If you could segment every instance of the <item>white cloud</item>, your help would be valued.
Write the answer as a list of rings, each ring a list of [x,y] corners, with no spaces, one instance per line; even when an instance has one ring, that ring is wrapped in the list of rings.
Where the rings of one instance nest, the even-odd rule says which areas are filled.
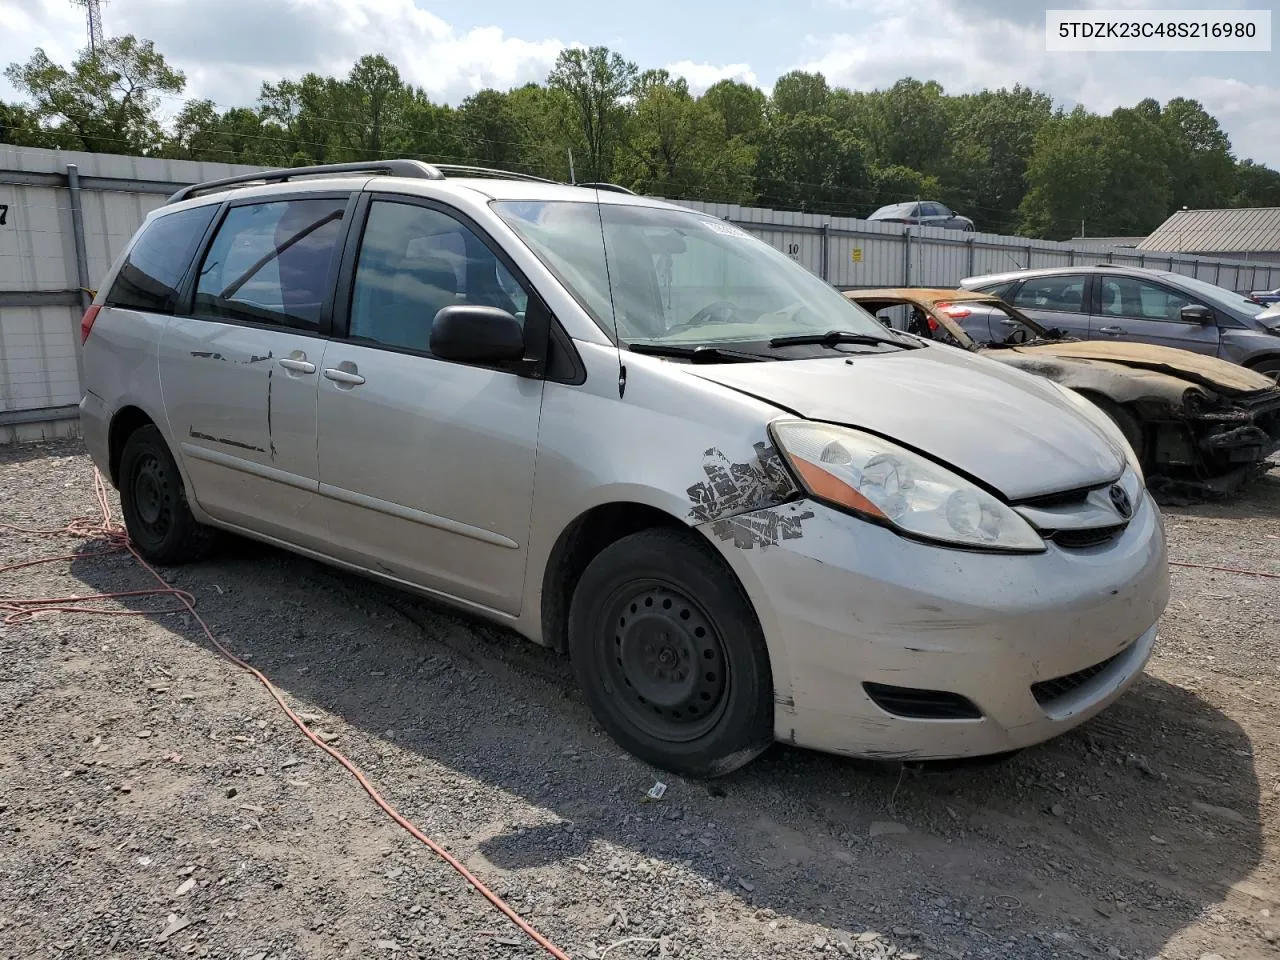
[[[253,103],[262,82],[309,71],[342,75],[361,54],[382,53],[396,65],[406,81],[425,88],[433,98],[455,103],[484,87],[506,88],[544,79],[565,43],[554,37],[532,40],[508,36],[498,26],[482,26],[463,32],[409,0],[221,0],[203,4],[173,0],[118,0],[103,10],[108,34],[132,33],[154,40],[158,49],[188,76],[187,97],[207,97],[225,106]],[[5,47],[22,53],[40,45],[59,62],[68,62],[83,44],[83,20],[67,0],[0,0],[0,22],[5,23]]]
[[[734,80],[754,86],[760,85],[756,74],[747,63],[737,63],[721,65],[684,60],[669,64],[665,67],[672,75],[684,77],[688,82],[690,89],[695,95],[699,95],[712,85],[724,79]]]

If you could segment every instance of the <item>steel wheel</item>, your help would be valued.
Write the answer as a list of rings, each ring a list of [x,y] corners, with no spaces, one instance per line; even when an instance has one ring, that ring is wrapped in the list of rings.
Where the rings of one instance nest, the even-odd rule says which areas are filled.
[[[634,724],[657,739],[680,743],[695,739],[714,727],[723,711],[730,679],[722,641],[714,626],[695,602],[673,586],[659,583],[631,583],[615,593],[606,606],[608,620],[600,626],[614,630],[613,655],[603,665],[612,682],[617,701]]]

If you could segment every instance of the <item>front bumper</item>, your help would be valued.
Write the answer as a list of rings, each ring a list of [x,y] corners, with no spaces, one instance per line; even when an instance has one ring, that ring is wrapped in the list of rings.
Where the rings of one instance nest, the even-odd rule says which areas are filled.
[[[1107,707],[1135,680],[1153,651],[1157,621],[1169,599],[1169,578],[1162,522],[1153,501],[1145,493],[1125,532],[1102,546],[1066,550],[1051,543],[1044,554],[1019,556],[965,552],[920,544],[808,500],[743,515],[742,522],[767,524],[771,514],[789,514],[798,519],[800,535],[767,545],[739,546],[709,524],[702,528],[736,572],[757,609],[770,651],[775,685],[777,739],[828,752],[884,759],[936,759],[986,755],[1024,747],[1063,733]],[[920,719],[891,712],[874,700],[864,684],[959,696],[977,710],[973,719]]]

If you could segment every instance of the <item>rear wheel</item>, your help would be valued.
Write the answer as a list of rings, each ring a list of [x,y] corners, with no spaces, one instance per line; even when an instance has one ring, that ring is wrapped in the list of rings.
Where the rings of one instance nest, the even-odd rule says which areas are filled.
[[[772,677],[760,624],[738,585],[712,550],[687,531],[645,530],[622,539],[603,550],[585,570],[575,592],[570,612],[569,645],[575,673],[591,711],[615,740],[629,752],[657,766],[696,778],[726,775],[750,761],[773,741]]]
[[[213,542],[213,531],[197,522],[189,509],[180,472],[159,430],[153,424],[136,429],[127,439],[121,457],[119,473],[121,506],[130,540],[143,558],[152,563],[168,565],[190,562],[206,555]]]

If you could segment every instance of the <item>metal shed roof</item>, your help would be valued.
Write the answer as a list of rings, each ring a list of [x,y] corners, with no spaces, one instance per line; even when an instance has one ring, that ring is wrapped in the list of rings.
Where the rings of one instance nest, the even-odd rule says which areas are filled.
[[[1177,211],[1150,235],[1138,244],[1138,249],[1146,251],[1226,254],[1259,252],[1280,253],[1280,206],[1254,208],[1187,210]]]

